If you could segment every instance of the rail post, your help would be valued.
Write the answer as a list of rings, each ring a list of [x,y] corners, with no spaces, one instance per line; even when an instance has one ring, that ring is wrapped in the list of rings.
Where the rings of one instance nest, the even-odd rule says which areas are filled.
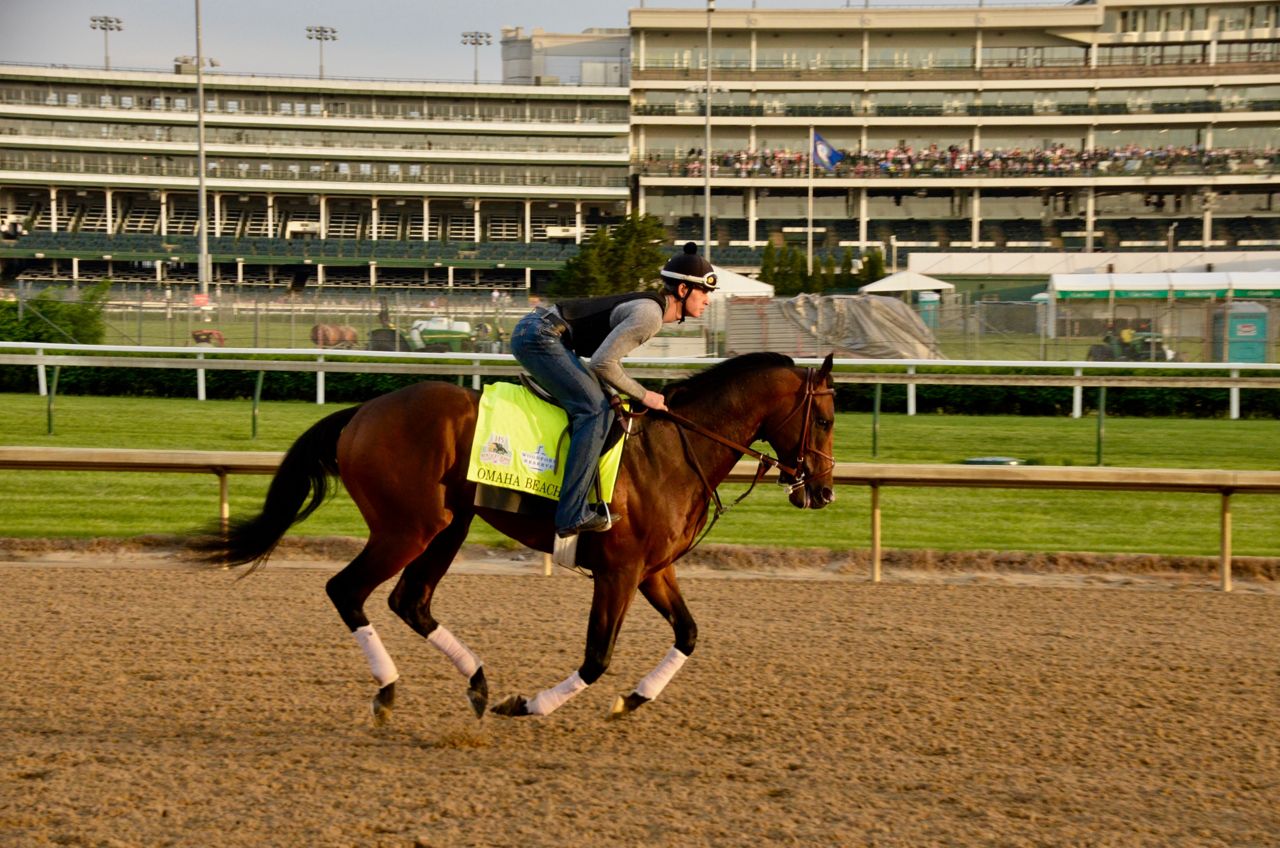
[[[219,518],[220,530],[224,537],[225,537],[229,530],[229,495],[228,472],[224,469],[217,469],[215,472],[218,478],[219,484]]]
[[[316,377],[316,405],[325,405],[325,372],[322,370],[317,370]],[[322,363],[326,360],[322,354],[317,356],[317,362]]]
[[[871,582],[876,583],[881,582],[881,558],[882,554],[881,541],[881,524],[880,485],[871,482],[870,487],[871,554]]]
[[[1222,592],[1232,592],[1232,519],[1230,506],[1231,490],[1223,489],[1221,495],[1220,540],[1220,587]]]
[[[53,379],[48,391],[46,404],[47,410],[47,435],[54,435],[54,404],[58,382],[60,375],[61,366],[55,366],[53,372]]]

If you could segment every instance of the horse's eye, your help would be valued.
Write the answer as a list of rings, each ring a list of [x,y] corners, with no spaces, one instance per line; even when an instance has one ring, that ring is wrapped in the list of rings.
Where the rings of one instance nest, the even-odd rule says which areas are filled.
[[[817,418],[815,421],[816,426],[823,430],[830,429],[832,423],[830,420],[823,418]]]

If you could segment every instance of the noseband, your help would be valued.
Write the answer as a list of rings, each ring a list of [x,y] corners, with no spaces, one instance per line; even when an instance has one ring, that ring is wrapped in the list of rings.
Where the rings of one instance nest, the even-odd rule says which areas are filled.
[[[822,452],[810,446],[812,428],[813,424],[812,413],[814,398],[821,395],[834,395],[834,390],[830,388],[820,389],[815,384],[816,372],[810,367],[805,374],[805,394],[800,402],[779,424],[775,431],[781,428],[799,412],[803,411],[803,421],[800,441],[793,467],[779,462],[774,462],[781,472],[780,483],[788,488],[788,493],[793,493],[804,486],[810,472],[808,465],[808,454],[812,453],[828,462],[823,471],[833,468],[835,463],[833,455]]]

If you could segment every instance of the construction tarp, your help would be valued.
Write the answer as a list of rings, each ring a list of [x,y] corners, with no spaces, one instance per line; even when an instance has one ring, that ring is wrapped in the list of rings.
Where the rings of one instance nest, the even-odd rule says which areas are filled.
[[[864,294],[828,296],[802,294],[778,303],[779,310],[793,323],[807,333],[825,344],[857,357],[881,359],[942,359],[932,333],[911,307],[898,298]]]
[[[912,271],[901,271],[864,286],[858,289],[860,294],[883,294],[897,292],[924,291],[954,291],[955,285]]]
[[[1280,298],[1280,272],[1202,272],[1196,273],[1070,274],[1051,274],[1048,292],[1051,298],[1063,299],[1160,298]]]

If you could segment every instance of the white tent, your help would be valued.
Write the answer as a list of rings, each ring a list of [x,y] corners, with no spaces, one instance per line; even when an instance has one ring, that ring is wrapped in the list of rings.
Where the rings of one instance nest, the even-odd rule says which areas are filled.
[[[721,298],[730,297],[773,297],[775,293],[773,285],[712,265],[717,277],[717,287],[713,295]]]
[[[860,294],[879,294],[918,291],[954,291],[955,285],[912,271],[900,271],[873,283],[863,286],[858,290]]]

